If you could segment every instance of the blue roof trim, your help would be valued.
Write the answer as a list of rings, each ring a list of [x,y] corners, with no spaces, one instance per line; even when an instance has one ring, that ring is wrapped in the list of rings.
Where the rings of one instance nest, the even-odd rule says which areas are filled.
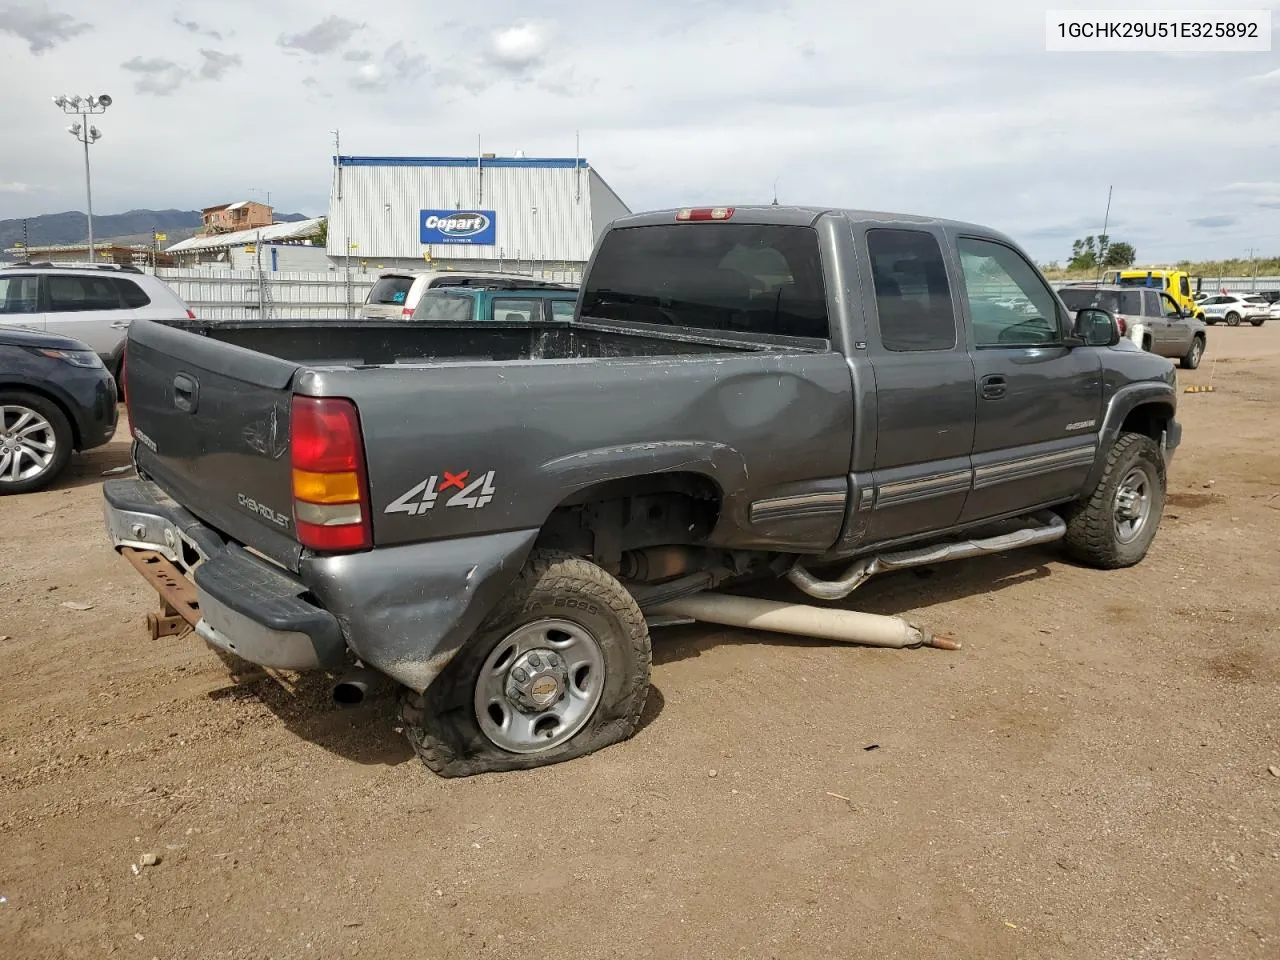
[[[340,161],[342,166],[430,167],[476,167],[477,157],[409,157],[387,156],[341,156],[333,158],[336,166]],[[493,157],[480,159],[480,166],[488,168],[554,168],[571,169],[578,167],[586,169],[590,166],[584,158],[533,158]]]

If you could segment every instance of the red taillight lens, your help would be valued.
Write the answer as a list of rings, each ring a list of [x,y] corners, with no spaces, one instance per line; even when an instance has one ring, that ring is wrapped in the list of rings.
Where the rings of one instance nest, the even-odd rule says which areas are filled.
[[[186,312],[188,319],[194,320],[197,319],[192,309],[187,308]]]
[[[678,210],[675,217],[679,221],[698,221],[727,220],[732,218],[735,208],[725,207],[715,208],[686,208]]]
[[[1117,315],[1115,317],[1119,332],[1122,337],[1127,335],[1127,321],[1125,317],[1121,315]]]
[[[413,309],[406,307],[402,308],[402,318],[407,319],[411,318],[413,315]]]
[[[353,402],[343,399],[295,396],[292,403],[291,416],[291,455],[293,468],[316,473],[330,473],[356,470],[362,454],[358,417]]]
[[[345,551],[367,549],[372,546],[371,520],[368,507],[369,499],[358,413],[353,403],[348,399],[294,396],[291,409],[290,442],[294,498],[294,516],[299,540],[304,546],[321,551]]]

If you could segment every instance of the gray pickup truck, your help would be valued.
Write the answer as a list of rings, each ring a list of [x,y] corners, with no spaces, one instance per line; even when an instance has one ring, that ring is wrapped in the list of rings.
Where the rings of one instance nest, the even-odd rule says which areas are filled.
[[[269,668],[378,671],[404,686],[404,728],[423,762],[444,776],[537,766],[582,755],[633,734],[648,693],[651,645],[645,611],[741,577],[775,574],[818,598],[842,597],[874,570],[1060,538],[1076,560],[1105,569],[1133,565],[1147,553],[1162,513],[1167,463],[1180,439],[1173,364],[1121,340],[1112,315],[1093,307],[1071,314],[1015,243],[984,227],[920,217],[772,205],[656,212],[616,220],[597,242],[572,319],[517,324],[348,322],[133,323],[125,373],[137,477],[103,485],[111,540],[210,645]],[[995,523],[1023,528],[1026,538],[984,534]],[[848,560],[850,574],[822,580],[823,569]]]

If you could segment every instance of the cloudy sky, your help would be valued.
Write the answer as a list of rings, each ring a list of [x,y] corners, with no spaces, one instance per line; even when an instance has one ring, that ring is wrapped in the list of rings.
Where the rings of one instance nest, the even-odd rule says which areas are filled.
[[[896,210],[974,220],[1008,231],[1042,260],[1064,259],[1073,237],[1100,231],[1108,184],[1114,184],[1111,235],[1135,243],[1140,259],[1244,255],[1250,247],[1280,254],[1280,37],[1273,52],[1225,54],[1045,53],[1045,7],[1023,1],[872,3],[861,0],[494,0],[456,4],[387,0],[371,5],[308,0],[0,0],[0,219],[83,208],[82,157],[49,97],[58,93],[110,93],[116,102],[98,123],[105,137],[93,147],[95,211],[202,206],[266,193],[279,211],[325,214],[336,128],[346,154],[457,155],[473,153],[479,135],[487,151],[571,157],[580,130],[583,153],[634,210],[691,203],[768,202],[776,185],[780,201]],[[1197,9],[1264,5],[1194,0]],[[1127,0],[1125,9],[1172,5]],[[1058,1],[1054,8],[1106,6]]]

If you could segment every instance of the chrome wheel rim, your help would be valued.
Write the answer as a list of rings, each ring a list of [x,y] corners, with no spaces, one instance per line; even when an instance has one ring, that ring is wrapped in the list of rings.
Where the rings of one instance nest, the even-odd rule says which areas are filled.
[[[519,626],[494,647],[481,666],[474,693],[474,711],[481,730],[494,745],[507,752],[525,754],[544,752],[564,743],[584,727],[600,703],[605,681],[604,654],[598,640],[582,625],[562,619],[541,619]]]
[[[1150,517],[1152,484],[1145,468],[1139,465],[1130,470],[1118,487],[1113,506],[1113,521],[1115,533],[1118,541],[1125,544],[1133,542],[1141,533],[1146,526]]]
[[[1193,343],[1191,358],[1191,366],[1197,366],[1203,351],[1203,346],[1200,340],[1197,338]]]
[[[0,406],[0,483],[15,483],[33,479],[48,470],[55,456],[57,441],[53,426],[44,416],[28,407],[12,404]]]

